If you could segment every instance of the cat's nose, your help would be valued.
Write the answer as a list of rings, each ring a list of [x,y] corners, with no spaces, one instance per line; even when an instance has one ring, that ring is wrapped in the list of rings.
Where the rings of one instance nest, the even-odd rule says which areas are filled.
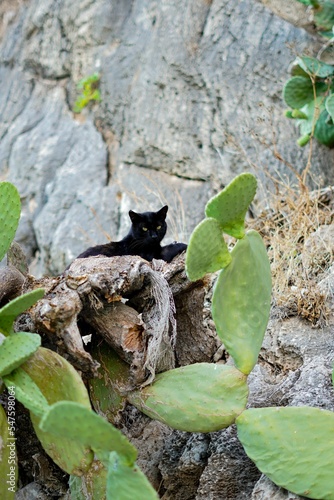
[[[159,236],[155,233],[153,233],[151,236],[152,239],[155,239]]]

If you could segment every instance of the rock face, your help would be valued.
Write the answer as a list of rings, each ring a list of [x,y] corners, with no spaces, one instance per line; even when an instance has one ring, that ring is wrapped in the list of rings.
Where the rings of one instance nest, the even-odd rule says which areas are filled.
[[[156,209],[166,202],[170,205],[169,239],[187,240],[192,229],[201,218],[204,205],[210,194],[229,181],[235,173],[252,169],[266,182],[264,171],[286,171],[283,163],[277,159],[278,154],[300,170],[306,165],[307,151],[294,147],[297,134],[293,124],[282,116],[281,90],[293,55],[291,45],[298,53],[315,41],[305,31],[276,16],[268,9],[254,0],[238,2],[199,0],[186,2],[181,9],[177,1],[165,3],[140,0],[82,2],[69,0],[36,0],[14,1],[4,0],[0,7],[0,78],[2,91],[0,98],[0,176],[15,182],[22,196],[24,205],[21,224],[17,238],[31,258],[36,257],[32,269],[33,274],[58,273],[79,253],[92,244],[122,237],[127,229],[129,207],[136,210]],[[72,113],[77,81],[96,71],[100,73],[101,102],[77,116]],[[333,154],[317,145],[313,161],[314,175],[321,173],[326,182],[332,182]],[[291,8],[282,6],[279,14],[292,21]],[[275,144],[276,157],[271,152]]]
[[[315,46],[315,39],[301,27],[310,28],[304,9],[301,23],[291,12],[291,2],[262,1],[194,0],[180,1],[135,0],[2,0],[0,7],[0,179],[12,181],[21,193],[23,210],[17,238],[32,262],[31,271],[35,276],[61,273],[69,262],[88,246],[123,237],[129,226],[128,210],[156,210],[165,204],[169,205],[169,240],[187,241],[192,230],[203,216],[203,210],[207,199],[239,172],[251,170],[261,179],[259,198],[266,199],[268,176],[279,172],[283,179],[291,174],[288,163],[300,171],[306,166],[308,151],[296,147],[297,132],[293,123],[283,117],[282,87],[295,54]],[[143,417],[143,423],[126,430],[140,452],[139,463],[164,499],[261,500],[299,498],[279,488],[263,477],[246,456],[232,428],[216,433],[195,435],[174,431]],[[317,331],[294,318],[272,324],[264,341],[259,363],[250,376],[250,406],[291,405],[309,405],[334,410],[334,393],[331,383],[333,343],[332,325]],[[78,80],[95,72],[100,72],[101,102],[87,108],[78,116],[72,112]],[[333,150],[313,144],[312,173],[326,184],[334,184]],[[180,364],[188,363],[189,349],[180,350]],[[201,348],[193,350],[196,361],[201,361]],[[211,349],[217,340],[211,335],[209,341]],[[29,491],[41,490],[33,485]]]

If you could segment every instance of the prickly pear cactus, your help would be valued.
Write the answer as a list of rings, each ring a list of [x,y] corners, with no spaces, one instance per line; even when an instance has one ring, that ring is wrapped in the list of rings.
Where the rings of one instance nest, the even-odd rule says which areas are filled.
[[[201,278],[206,273],[223,268],[216,283],[212,303],[212,313],[218,334],[228,351],[234,359],[237,368],[245,374],[249,374],[257,360],[269,317],[271,292],[271,279],[270,266],[265,247],[257,231],[249,231],[246,235],[244,227],[246,211],[255,194],[257,183],[256,179],[252,174],[246,173],[238,176],[220,193],[209,201],[206,207],[206,216],[214,218],[207,218],[196,227],[190,239],[186,257],[186,270],[190,280]],[[240,238],[230,254],[223,238],[222,230]]]
[[[194,281],[202,278],[205,274],[214,272],[227,266],[231,260],[231,256],[226,245],[219,222],[215,219],[211,218],[206,218],[196,227],[191,236],[186,255],[186,271],[190,280]]]
[[[255,176],[249,173],[242,173],[233,180],[218,194],[207,203],[205,211],[206,217],[216,219],[224,232],[236,238],[242,238],[245,233],[244,223],[247,210],[255,195],[257,187],[257,181]]]
[[[41,429],[60,437],[65,437],[76,441],[90,447],[97,453],[101,451],[115,451],[122,455],[128,465],[133,465],[137,457],[137,451],[120,431],[100,416],[81,404],[70,401],[61,401],[52,405],[44,416],[40,423]]]
[[[333,467],[334,447],[334,412],[307,407],[284,407],[282,408],[261,408],[245,410],[236,420],[238,436],[247,454],[255,463],[261,472],[265,473],[274,483],[302,496],[319,500],[334,500],[334,471]]]
[[[36,351],[41,344],[41,339],[39,335],[26,332],[18,332],[6,337],[0,346],[0,376],[2,377],[8,374],[23,363],[25,361]]]
[[[73,366],[62,357],[51,350],[40,347],[21,367],[29,376],[39,389],[49,405],[65,400],[79,403],[90,410],[90,400],[85,386],[80,376]],[[76,474],[80,475],[88,470],[93,459],[93,453],[90,448],[76,441],[72,435],[68,436],[60,436],[55,439],[55,435],[42,429],[39,424],[41,420],[34,408],[30,408],[30,416],[37,436],[45,450],[56,463],[64,470],[70,474]],[[60,416],[64,420],[64,416]]]
[[[107,500],[106,492],[107,476],[108,472],[106,466],[99,460],[95,458],[92,463],[90,468],[82,477],[71,475],[70,478],[69,483],[71,495],[71,500],[86,500],[90,499]],[[113,491],[116,495],[119,492]]]
[[[10,246],[11,243],[15,235],[19,221],[21,208],[20,197],[17,190],[14,185],[8,182],[0,182],[0,225],[1,229],[0,248],[0,261],[2,260]]]
[[[161,373],[155,379],[153,384],[128,395],[129,401],[144,413],[152,418],[160,421],[175,429],[191,432],[212,432],[231,425],[235,419],[245,408],[248,395],[248,388],[246,382],[246,376],[234,367],[221,364],[203,363],[197,363]]]
[[[137,465],[129,466],[117,453],[113,452],[110,455],[107,480],[107,496],[108,500],[130,500],[132,499],[159,500],[157,493],[151,485],[146,477],[142,472]]]
[[[27,373],[23,369],[19,368],[3,378],[6,387],[15,387],[15,398],[18,400],[37,417],[42,417],[45,412],[48,408],[48,402],[38,387]]]
[[[22,313],[28,309],[44,296],[44,289],[36,289],[32,291],[18,297],[11,301],[0,309],[0,332],[4,334],[4,335],[8,335],[13,332],[13,324],[17,316]]]
[[[14,500],[16,488],[18,467],[17,466],[16,451],[14,431],[12,431],[3,408],[0,404],[0,477],[1,499],[4,500]]]
[[[247,233],[244,238],[238,241],[232,251],[232,263],[221,272],[215,286],[212,302],[212,314],[218,334],[230,354],[233,358],[238,369],[248,375],[256,363],[268,322],[270,310],[271,290],[271,275],[269,262],[264,244],[258,233],[252,230]]]

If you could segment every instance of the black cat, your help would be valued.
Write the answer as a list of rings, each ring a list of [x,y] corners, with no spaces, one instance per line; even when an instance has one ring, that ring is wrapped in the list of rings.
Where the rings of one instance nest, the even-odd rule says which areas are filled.
[[[77,258],[84,258],[92,256],[103,255],[109,257],[113,256],[132,255],[137,255],[148,261],[152,261],[152,259],[161,259],[170,262],[177,255],[184,251],[188,246],[183,243],[174,243],[164,246],[159,245],[167,232],[166,216],[169,206],[165,206],[157,212],[151,212],[137,213],[131,210],[129,212],[129,216],[132,222],[132,225],[129,232],[125,238],[117,242],[113,242],[88,248],[87,250],[80,254]]]

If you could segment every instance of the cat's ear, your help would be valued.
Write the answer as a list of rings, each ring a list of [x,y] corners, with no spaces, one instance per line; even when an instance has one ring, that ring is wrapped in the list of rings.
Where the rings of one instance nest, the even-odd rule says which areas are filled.
[[[141,221],[142,220],[141,215],[131,210],[129,212],[129,216],[132,222],[133,223],[137,223]]]
[[[157,213],[157,215],[163,217],[165,219],[167,214],[168,208],[168,206],[166,205],[160,209]]]

